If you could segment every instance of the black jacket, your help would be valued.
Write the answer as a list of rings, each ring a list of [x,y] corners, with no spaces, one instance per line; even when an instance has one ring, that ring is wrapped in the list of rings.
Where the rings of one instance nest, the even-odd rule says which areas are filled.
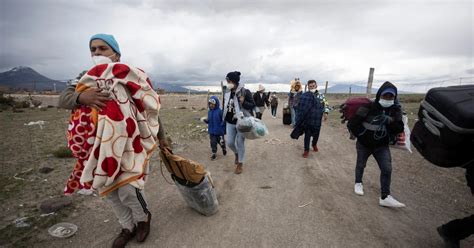
[[[397,134],[403,132],[404,128],[404,124],[402,120],[402,110],[400,105],[397,100],[397,96],[394,97],[395,104],[388,108],[383,108],[379,103],[382,91],[389,87],[394,89],[397,93],[397,88],[389,82],[385,82],[378,90],[375,101],[369,107],[360,107],[357,111],[356,116],[347,123],[349,129],[357,138],[360,143],[365,146],[370,148],[374,148],[387,145],[392,141],[394,141]],[[376,132],[368,129],[366,124],[378,127]]]
[[[268,108],[269,104],[269,95],[265,93],[261,94],[263,95],[261,97],[259,92],[257,92],[253,94],[253,99],[257,107],[263,107],[265,104]]]

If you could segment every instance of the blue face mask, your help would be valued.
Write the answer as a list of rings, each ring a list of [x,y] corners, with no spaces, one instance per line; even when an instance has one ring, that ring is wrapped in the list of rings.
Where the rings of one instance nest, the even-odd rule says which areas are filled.
[[[383,108],[387,108],[392,106],[393,104],[394,106],[394,100],[387,100],[381,99],[380,98],[379,103]]]

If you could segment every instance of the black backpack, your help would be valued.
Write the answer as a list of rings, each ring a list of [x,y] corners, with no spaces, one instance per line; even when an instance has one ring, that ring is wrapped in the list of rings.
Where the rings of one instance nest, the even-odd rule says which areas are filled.
[[[410,138],[413,144],[425,159],[438,166],[443,167],[465,167],[474,163],[474,85],[461,86],[442,87],[430,89],[421,103],[418,114],[419,120],[416,122],[411,134]]]

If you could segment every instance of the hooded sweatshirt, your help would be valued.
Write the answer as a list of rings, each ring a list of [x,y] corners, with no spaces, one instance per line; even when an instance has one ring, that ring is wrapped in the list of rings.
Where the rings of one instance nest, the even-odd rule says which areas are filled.
[[[376,99],[367,107],[360,107],[357,112],[355,117],[348,122],[348,128],[357,138],[360,143],[366,147],[373,148],[384,146],[395,140],[395,136],[404,131],[404,124],[402,120],[402,109],[397,99],[398,95],[397,88],[391,83],[386,81],[379,89],[376,95]],[[387,88],[391,88],[395,90],[396,94],[394,100],[395,104],[385,109],[379,103],[382,92]]]
[[[209,104],[211,103],[208,103],[208,109],[209,107],[208,114],[208,133],[212,135],[214,135],[221,136],[225,134],[225,123],[222,119],[222,111],[220,108],[220,104],[219,100],[217,96],[211,96],[210,99],[214,99],[216,102],[215,108],[214,109],[210,109]]]

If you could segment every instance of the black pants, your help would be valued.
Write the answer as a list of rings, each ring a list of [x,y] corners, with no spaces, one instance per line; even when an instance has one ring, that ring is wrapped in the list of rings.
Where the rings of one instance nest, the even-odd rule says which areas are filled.
[[[356,144],[357,155],[357,159],[355,173],[355,183],[362,183],[362,179],[365,167],[368,159],[370,155],[373,155],[381,171],[380,177],[381,191],[381,195],[383,199],[388,195],[390,195],[391,173],[392,171],[391,160],[391,156],[390,149],[388,145],[374,148],[369,148],[363,145],[359,141]]]
[[[304,149],[305,151],[309,151],[309,144],[312,136],[313,138],[311,143],[313,147],[314,146],[317,145],[318,140],[319,140],[321,126],[316,128],[307,129],[305,130],[304,143]]]
[[[276,117],[277,111],[277,107],[279,106],[271,106],[271,112],[272,116]]]
[[[460,219],[456,219],[449,222],[441,226],[445,234],[450,238],[456,240],[460,240],[464,239],[468,237],[472,234],[474,234],[474,215],[473,215]]]
[[[225,150],[226,148],[224,136],[222,136],[210,134],[210,144],[212,153],[216,153],[217,151],[217,145],[219,144],[221,146],[222,150]]]

